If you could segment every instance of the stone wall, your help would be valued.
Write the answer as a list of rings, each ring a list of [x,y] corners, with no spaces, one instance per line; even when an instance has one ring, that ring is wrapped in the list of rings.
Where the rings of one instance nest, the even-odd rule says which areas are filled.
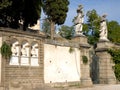
[[[2,38],[3,43],[4,41],[13,46],[14,41],[15,41],[19,42],[16,45],[17,50],[17,54],[11,56],[14,57],[18,57],[13,59],[13,62],[11,62],[11,59],[7,59],[2,58],[2,75],[1,79],[2,81],[1,86],[5,86],[6,87],[10,85],[14,86],[15,83],[19,83],[23,85],[27,84],[32,85],[34,86],[39,85],[44,83],[44,75],[43,71],[44,65],[43,67],[44,59],[44,46],[43,41],[44,35],[43,35],[39,33],[34,33],[36,32],[31,33],[26,31],[27,32],[24,32],[20,30],[17,31],[12,29],[6,28],[1,28],[0,31],[0,35]],[[26,42],[29,44],[26,47],[27,52],[28,56],[22,56],[21,49]],[[33,55],[32,57],[32,52],[33,43],[37,43],[39,45],[36,47],[37,53],[38,55],[34,57]],[[22,58],[28,58],[24,60],[22,64]],[[33,60],[36,60],[37,57],[37,62]],[[25,61],[28,60],[27,62]],[[35,64],[32,64],[33,63]]]
[[[10,84],[11,84],[15,82],[22,83],[22,84],[26,84],[37,85],[35,84],[41,85],[39,84],[43,83],[43,74],[41,72],[42,70],[38,67],[31,67],[21,66],[23,67],[19,66],[6,66],[5,73],[5,82],[10,82],[9,83]],[[7,84],[9,84],[7,83],[5,83]]]
[[[44,58],[44,77],[45,83],[56,83],[61,82],[65,83],[70,82],[78,82],[76,81],[80,82],[80,78],[81,74],[80,69],[80,50],[77,48],[71,47],[59,46],[47,44],[44,44],[44,55],[45,53]],[[70,52],[70,49],[74,50]]]
[[[74,83],[78,82],[82,84],[80,85],[91,86],[92,84],[90,77],[90,68],[89,63],[90,65],[89,50],[90,46],[87,42],[87,37],[83,36],[76,37],[71,40],[66,40],[60,37],[55,37],[55,39],[54,40],[46,39],[45,35],[43,33],[36,31],[31,31],[33,30],[28,31],[16,30],[8,28],[0,28],[0,37],[2,37],[2,42],[7,42],[12,48],[12,58],[7,60],[3,58],[0,60],[2,60],[1,81],[2,81],[1,86],[5,86],[6,87],[11,86],[24,85],[29,84],[30,87],[39,86],[40,84],[49,83],[69,83],[67,82]],[[84,65],[82,58],[83,55],[87,57],[88,59],[88,63]],[[74,50],[74,51],[70,53],[69,50],[70,48]],[[37,55],[35,52],[31,52],[34,48],[37,53]]]

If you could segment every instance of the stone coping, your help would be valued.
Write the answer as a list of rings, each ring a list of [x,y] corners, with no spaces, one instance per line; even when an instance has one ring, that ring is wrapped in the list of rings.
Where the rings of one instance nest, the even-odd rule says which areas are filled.
[[[62,46],[71,47],[79,48],[79,44],[77,43],[75,43],[67,41],[68,42],[54,40],[48,39],[46,39],[45,42],[46,44],[50,44],[58,46]]]
[[[37,69],[41,67],[42,66],[33,66],[27,65],[29,66],[21,65],[6,65],[6,68],[26,68]]]
[[[80,44],[80,47],[88,48],[92,47],[88,44]]]
[[[86,48],[90,48],[91,46],[90,45],[85,43],[86,44],[82,44],[78,42],[79,43],[75,42],[71,41],[73,40],[63,41],[65,40],[61,41],[54,40],[48,39],[46,39],[45,42],[46,44],[50,44],[58,46],[62,46],[71,47],[80,48],[81,47]]]
[[[3,27],[0,27],[0,32],[6,32],[15,34],[26,35],[37,37],[45,38],[47,36],[45,34],[39,31],[33,30],[28,30],[24,31],[19,29],[15,29]]]
[[[98,48],[94,51],[96,52],[100,52],[107,51],[109,49],[107,48]]]

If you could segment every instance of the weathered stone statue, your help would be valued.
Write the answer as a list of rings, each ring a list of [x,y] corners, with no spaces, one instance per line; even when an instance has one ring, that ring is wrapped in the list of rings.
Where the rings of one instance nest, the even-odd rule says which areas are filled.
[[[17,53],[16,46],[14,44],[11,49],[12,53],[12,55],[15,55],[13,56],[17,55]]]
[[[104,14],[101,18],[100,28],[99,32],[100,30],[100,40],[107,41],[109,41],[107,37],[108,35],[108,33],[106,21],[106,16],[108,16]]]
[[[37,55],[35,47],[32,47],[31,51],[32,57],[37,57]]]
[[[84,14],[83,13],[83,6],[81,5],[80,4],[77,10],[77,16],[75,18],[74,22],[75,30],[75,34],[78,35],[83,35],[82,31],[83,25]]]
[[[27,56],[27,52],[25,47],[24,46],[21,50],[22,54],[22,56]]]

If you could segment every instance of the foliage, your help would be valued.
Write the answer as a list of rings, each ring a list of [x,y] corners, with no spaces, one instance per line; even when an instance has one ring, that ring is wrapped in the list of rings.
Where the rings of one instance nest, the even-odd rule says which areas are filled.
[[[64,23],[67,16],[69,1],[67,0],[44,0],[43,5],[43,9],[44,13],[48,16],[47,17],[49,20],[51,24],[51,31],[50,29],[51,33],[51,39],[53,39],[54,33],[55,32],[54,28],[55,30],[54,25],[56,24],[60,25]]]
[[[1,54],[5,59],[10,58],[12,54],[11,48],[10,44],[9,46],[6,42],[3,42],[3,43],[0,49],[1,49]]]
[[[0,23],[0,26],[15,28],[19,28],[19,21],[22,21],[23,23],[23,28],[25,31],[28,26],[32,26],[37,23],[37,21],[40,17],[41,8],[42,4],[41,5],[41,0],[8,0],[13,3],[9,6],[5,8],[1,9],[0,10],[0,19],[2,23]]]
[[[82,59],[84,64],[87,64],[88,63],[88,59],[86,55],[85,57],[83,54]]]
[[[120,63],[120,49],[109,49],[108,51],[112,57],[114,63],[116,64]]]
[[[1,0],[0,3],[0,9],[6,8],[7,7],[11,5],[13,3],[8,1],[9,0]]]
[[[100,23],[100,17],[97,13],[96,10],[93,9],[93,10],[87,12],[86,17],[87,15],[87,21],[84,25],[83,23],[83,29],[84,33],[88,38],[88,43],[93,45],[97,43],[99,39],[99,35]],[[111,41],[115,43],[120,43],[120,26],[118,22],[116,21],[107,21],[108,33],[108,39]]]
[[[45,18],[42,25],[42,32],[47,33],[45,34],[50,34],[50,23],[48,19],[46,18]]]
[[[69,50],[70,53],[73,53],[74,52],[74,48],[70,47]]]
[[[24,26],[23,28],[24,30],[29,26],[27,25],[34,26],[34,24],[37,24],[37,20],[40,18],[41,8],[42,5],[41,0],[24,0],[23,12],[23,16],[22,16],[24,21],[24,25],[22,26]]]
[[[109,40],[115,43],[120,43],[120,26],[118,22],[116,21],[110,21],[110,23],[109,21],[107,25],[108,27],[108,36]]]
[[[88,43],[93,44],[95,44],[98,40],[99,36],[100,22],[100,17],[97,13],[96,10],[93,9],[93,10],[87,12],[86,17],[87,15],[87,23],[83,25],[83,29],[86,36],[87,35],[89,38],[88,39]],[[86,31],[86,32],[85,33],[85,31]]]
[[[115,63],[114,70],[116,78],[120,81],[120,49],[112,49],[108,50],[108,51],[112,57],[113,62]]]
[[[87,36],[89,32],[89,29],[87,24],[83,24],[83,34]]]
[[[56,22],[54,23],[60,25],[63,24],[66,18],[67,14],[66,13],[68,12],[68,8],[69,2],[68,0],[44,0],[43,9],[45,13],[48,17],[48,18],[51,22],[51,20],[54,22]]]
[[[120,62],[119,64],[115,64],[114,68],[114,72],[116,77],[120,82]]]
[[[63,38],[70,39],[73,37],[74,33],[74,29],[75,28],[71,27],[65,25],[62,25],[60,29],[59,27],[59,32],[58,32]]]

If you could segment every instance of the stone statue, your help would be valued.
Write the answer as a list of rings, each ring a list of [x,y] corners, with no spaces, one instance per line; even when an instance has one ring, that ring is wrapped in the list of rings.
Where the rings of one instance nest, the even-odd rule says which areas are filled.
[[[15,47],[15,45],[12,45],[11,52],[12,50],[12,55],[15,55],[13,56],[17,55],[16,45]]]
[[[100,26],[100,30],[98,31],[100,31],[100,35],[98,36],[100,36],[100,40],[109,41],[107,38],[108,33],[106,21],[106,16],[108,16],[104,14],[101,18]]]
[[[31,51],[32,57],[37,57],[37,55],[35,47],[32,47]]]
[[[81,5],[80,4],[77,10],[77,16],[75,18],[74,22],[75,30],[75,34],[78,35],[84,35],[82,34],[83,22],[84,16],[83,12],[82,8],[83,10],[83,6]]]
[[[24,46],[21,50],[22,54],[22,56],[27,56],[27,52],[25,47]]]

